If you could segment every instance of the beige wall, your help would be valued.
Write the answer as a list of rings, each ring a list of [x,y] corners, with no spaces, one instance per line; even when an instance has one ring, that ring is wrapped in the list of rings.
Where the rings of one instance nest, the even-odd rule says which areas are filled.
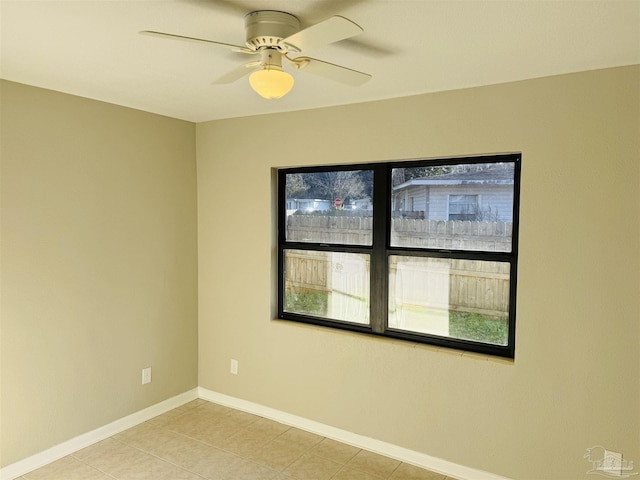
[[[583,478],[592,466],[582,457],[589,446],[604,445],[640,465],[640,201],[640,94],[640,69],[636,66],[319,110],[209,122],[197,125],[199,261],[199,386],[476,468],[515,478]],[[273,320],[275,296],[273,169],[278,167],[510,152],[523,153],[516,356],[515,363],[497,362],[444,350]],[[229,358],[239,359],[239,376],[229,375]]]
[[[7,465],[197,386],[197,291],[195,129],[194,124],[8,82],[1,82],[2,221],[1,428],[1,465]],[[151,365],[154,379],[150,385],[141,386],[141,368]]]

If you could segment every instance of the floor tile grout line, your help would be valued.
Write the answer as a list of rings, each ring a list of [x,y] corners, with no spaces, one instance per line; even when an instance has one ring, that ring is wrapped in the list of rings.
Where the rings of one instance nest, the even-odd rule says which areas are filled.
[[[205,477],[196,472],[184,467],[174,463],[170,461],[151,452],[146,451],[130,445],[132,447],[137,449],[142,452],[152,456],[183,470],[187,471],[190,473],[197,475],[202,478],[206,479],[208,477]],[[207,442],[202,442],[195,438],[184,435],[185,437],[203,444],[209,447],[214,448],[218,448],[214,446],[206,443]],[[238,455],[234,454],[233,452],[224,451],[240,459],[243,459]],[[172,432],[181,435],[183,435],[177,432]]]
[[[98,471],[110,478],[115,480],[119,480],[109,473],[98,467],[87,462],[84,459],[78,458],[75,454],[79,452],[77,451],[66,456],[71,457],[82,464]],[[101,442],[112,438],[113,436],[93,444],[85,448],[90,448],[91,446],[96,445]]]
[[[403,465],[403,462],[400,462],[394,469],[391,473],[387,478],[387,480],[391,479],[396,471]]]
[[[153,427],[165,430],[199,443],[208,447],[216,449],[234,456],[237,459],[241,460],[269,468],[278,474],[282,474],[287,468],[304,455],[305,452],[301,453],[296,459],[280,470],[275,469],[269,465],[255,460],[255,459],[241,455],[231,450],[226,449],[219,446],[213,445],[196,438],[183,433],[174,431],[168,428],[152,425]],[[122,444],[135,449],[145,454],[155,457],[180,469],[199,476],[205,478],[197,472],[175,463],[150,451],[145,450],[120,439],[115,438],[113,439]],[[249,426],[260,420],[258,419],[239,429],[236,433],[247,430]],[[293,427],[288,427],[286,430],[267,442],[265,445],[278,438]]]
[[[207,480],[207,478],[193,471],[187,469],[155,454],[122,441],[113,436],[109,438],[125,446],[136,450],[140,452],[163,461],[164,462],[182,470],[183,470]],[[115,480],[119,480],[119,478],[87,462],[82,460],[75,457],[75,458],[83,463],[88,466],[95,469],[108,476],[115,479]]]
[[[279,474],[284,473],[288,467],[292,465],[307,453],[320,458],[326,458],[316,454],[311,453],[309,449],[305,449],[302,453],[280,470],[275,469],[264,463],[259,462],[252,458],[244,456],[233,451],[213,445],[201,440],[180,432],[173,431],[168,428],[158,427],[151,425],[153,427],[168,431],[177,435],[199,443],[208,447],[214,448],[234,456],[237,459],[250,462],[257,465],[262,465],[275,471]],[[199,474],[199,473],[177,464],[169,460],[150,451],[144,449],[118,438],[112,438],[121,444],[162,461],[180,469],[196,475],[202,478],[206,478]],[[114,478],[109,473],[99,469],[89,463],[83,462],[86,465]],[[248,430],[249,426],[260,420],[257,420],[239,429],[237,433]],[[291,426],[277,436],[265,443],[265,445],[278,438],[291,428]],[[342,464],[341,469],[347,465]]]
[[[233,451],[217,445],[213,445],[184,433],[175,431],[165,426],[164,429],[171,432],[210,447],[233,455],[238,458],[269,468],[281,474],[303,456],[308,453],[312,453],[311,449],[327,437],[321,437],[320,441],[308,448],[306,448],[293,460],[280,469],[275,469],[269,464],[258,461],[251,457],[244,456]],[[262,447],[264,447],[284,435],[289,431],[294,428],[285,424],[281,424],[287,427],[284,431],[280,433],[275,437],[267,441]],[[263,418],[260,418],[242,427],[235,433],[228,438],[230,438],[243,431],[250,430],[250,427],[260,421]],[[326,458],[320,455],[313,454],[321,458]],[[229,416],[226,414],[222,416]]]

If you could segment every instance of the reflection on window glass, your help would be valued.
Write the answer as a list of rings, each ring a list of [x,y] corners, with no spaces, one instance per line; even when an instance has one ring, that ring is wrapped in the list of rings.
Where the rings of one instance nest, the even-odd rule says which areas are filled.
[[[510,264],[503,262],[481,261],[456,259],[401,256],[389,256],[389,328],[498,345],[508,345],[508,318],[509,312]]]
[[[449,195],[449,211],[448,220],[460,220],[477,221],[479,220],[478,199],[478,195]]]
[[[392,173],[392,214],[391,247],[431,248],[455,250],[491,251],[510,252],[512,247],[514,192],[514,162],[499,163],[463,164],[433,167],[428,166],[405,168],[393,168]]]
[[[330,252],[287,249],[285,253],[285,287],[284,310],[288,312],[360,324],[369,324],[369,255],[338,252]]]
[[[287,174],[285,178],[286,188],[286,241],[355,245],[372,245],[372,208],[373,172],[369,170],[355,170],[353,171],[331,171]]]

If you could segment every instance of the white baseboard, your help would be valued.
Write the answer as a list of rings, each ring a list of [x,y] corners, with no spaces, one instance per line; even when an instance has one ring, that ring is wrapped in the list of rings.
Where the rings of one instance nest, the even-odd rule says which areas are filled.
[[[265,406],[198,387],[198,394],[200,398],[239,410],[266,418],[360,448],[445,475],[449,477],[464,480],[509,480],[505,477],[458,464],[425,454],[327,425]]]
[[[459,480],[510,480],[505,477],[457,464],[452,462],[334,427],[268,407],[241,399],[198,387],[115,421],[0,469],[0,480],[12,480],[107,438],[193,400],[199,398],[267,418],[313,433],[436,472]]]
[[[112,436],[152,418],[198,398],[198,388],[191,390],[151,406],[91,431],[71,439],[53,447],[0,469],[0,480],[12,480],[86,447]]]

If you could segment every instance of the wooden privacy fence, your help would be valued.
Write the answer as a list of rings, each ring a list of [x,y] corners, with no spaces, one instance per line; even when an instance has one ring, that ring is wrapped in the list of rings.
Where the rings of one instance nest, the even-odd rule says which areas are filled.
[[[401,218],[393,218],[392,225],[391,240],[393,246],[403,246],[448,249],[458,249],[496,251],[511,251],[512,223],[432,220]],[[343,215],[342,216],[326,215],[290,215],[287,220],[287,240],[292,241],[310,241],[322,243],[338,243],[360,245],[370,245],[372,237],[372,216]]]
[[[292,241],[310,241],[322,243],[336,243],[370,245],[372,237],[372,216],[314,214],[312,215],[291,215],[287,217],[287,240]]]
[[[452,259],[404,257],[400,256],[390,265],[390,289],[398,304],[447,309],[460,312],[473,312],[496,317],[508,316],[509,288],[509,263]],[[500,251],[509,251],[511,247],[511,224],[499,222],[440,221],[413,219],[394,219],[392,238],[392,245],[401,246]],[[285,267],[287,274],[287,290],[300,292],[340,293],[351,298],[367,298],[369,289],[369,260],[365,255],[351,261],[348,268],[344,268],[346,255],[324,252],[288,250]],[[287,238],[291,241],[309,241],[326,243],[368,244],[371,240],[371,217],[316,215],[294,215],[288,217]]]
[[[399,218],[393,220],[391,237],[393,246],[404,246],[464,250],[478,250],[507,252],[511,250],[512,223],[500,222],[427,220]]]

